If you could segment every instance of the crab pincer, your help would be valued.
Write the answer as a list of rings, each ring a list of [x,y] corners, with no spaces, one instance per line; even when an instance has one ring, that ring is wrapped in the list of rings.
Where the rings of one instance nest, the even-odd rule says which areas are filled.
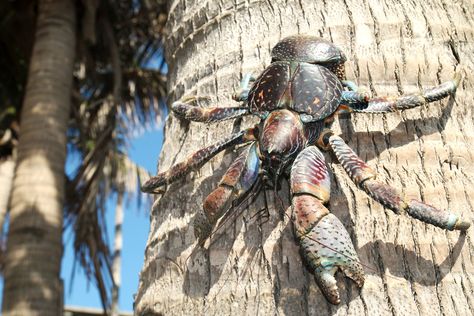
[[[293,210],[293,222],[303,257],[314,274],[315,279],[326,298],[333,304],[339,304],[340,298],[334,275],[339,268],[345,274],[356,282],[360,288],[364,282],[364,273],[349,235],[345,228],[338,218],[330,212],[323,204],[329,201],[330,193],[330,180],[324,157],[318,148],[313,145],[303,150],[296,158],[291,171],[292,206]]]

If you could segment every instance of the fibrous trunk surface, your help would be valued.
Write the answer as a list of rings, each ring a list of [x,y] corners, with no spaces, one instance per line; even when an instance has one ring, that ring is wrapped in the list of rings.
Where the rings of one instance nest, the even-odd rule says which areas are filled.
[[[378,178],[398,188],[403,194],[471,218],[474,211],[474,175],[473,72],[474,8],[471,2],[427,1],[300,1],[171,1],[166,54],[169,65],[169,103],[186,95],[211,96],[212,100],[200,105],[237,106],[230,98],[244,73],[258,74],[270,63],[270,48],[285,36],[301,33],[316,35],[331,40],[345,52],[348,58],[346,65],[348,78],[377,95],[416,92],[450,79],[457,67],[464,70],[466,76],[455,97],[415,109],[383,115],[359,114],[339,118],[332,127],[378,174]],[[466,236],[432,227],[405,216],[398,216],[387,210],[356,188],[333,157],[326,155],[331,174],[332,192],[329,208],[344,224],[350,233],[366,273],[365,284],[361,291],[349,279],[338,278],[342,302],[337,306],[328,305],[315,283],[313,277],[303,265],[288,217],[271,191],[267,193],[270,204],[268,220],[254,214],[264,206],[262,194],[250,207],[232,210],[238,217],[229,220],[213,237],[206,250],[198,249],[193,233],[193,220],[206,195],[210,193],[240,150],[236,149],[218,155],[197,172],[169,186],[166,194],[158,198],[151,213],[151,227],[136,303],[136,313],[158,312],[168,315],[192,314],[305,315],[471,315],[474,311],[474,291],[472,228]],[[234,131],[252,126],[258,121],[254,117],[214,124],[189,123],[171,115],[166,122],[166,136],[158,169],[163,171],[196,150],[213,143]],[[288,202],[288,186],[284,182],[278,194],[286,206]]]

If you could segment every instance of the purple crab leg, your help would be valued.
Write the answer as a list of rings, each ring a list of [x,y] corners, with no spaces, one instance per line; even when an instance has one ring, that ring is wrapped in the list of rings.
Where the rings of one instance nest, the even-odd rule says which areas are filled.
[[[328,140],[330,147],[340,162],[343,167],[355,184],[366,192],[370,196],[384,206],[399,214],[406,212],[411,216],[422,221],[447,230],[466,230],[470,227],[470,223],[461,219],[458,215],[443,211],[422,202],[415,200],[406,201],[401,197],[394,188],[376,179],[376,175],[375,171],[359,158],[349,146],[338,136],[332,135]]]
[[[382,113],[393,112],[412,108],[443,99],[448,96],[454,94],[461,80],[461,76],[460,73],[456,73],[453,79],[435,87],[427,90],[421,94],[411,94],[399,96],[385,96],[369,98],[367,94],[353,90],[358,88],[353,84],[347,81],[344,85],[353,91],[343,91],[341,97],[340,103],[348,106],[350,110],[355,112],[378,113]]]
[[[176,115],[185,119],[198,122],[216,122],[241,117],[250,114],[248,107],[212,107],[204,108],[191,105],[196,99],[203,98],[201,97],[191,97],[184,100],[179,100],[173,103],[171,108]],[[256,79],[250,74],[245,74],[241,81],[239,89],[237,93],[232,98],[237,101],[246,101],[248,97],[250,83]]]
[[[260,161],[258,156],[256,143],[254,142],[244,150],[230,166],[222,178],[217,188],[207,196],[203,204],[203,214],[199,214],[194,223],[194,229],[196,237],[202,242],[209,237],[215,224],[228,208],[230,202],[241,196],[251,188],[257,180],[260,167]]]
[[[195,121],[200,122],[214,122],[226,120],[235,118],[243,116],[250,114],[248,108],[249,107],[211,107],[205,108],[189,104],[188,102],[177,101],[172,104],[172,109],[174,113],[178,116],[187,120]]]
[[[324,157],[318,148],[314,146],[309,146],[299,153],[293,164],[291,171],[291,183],[293,222],[302,251],[303,257],[313,271],[317,283],[325,297],[333,304],[339,304],[340,297],[334,276],[335,272],[340,269],[361,287],[364,282],[364,273],[349,235],[345,228],[336,216],[330,214],[328,209],[322,204],[329,201],[330,193],[330,180]]]
[[[148,193],[162,193],[164,190],[156,190],[161,186],[169,184],[186,175],[190,172],[199,168],[214,156],[223,150],[232,146],[256,140],[255,134],[256,128],[254,127],[238,132],[223,140],[205,148],[199,150],[187,157],[186,160],[176,164],[166,171],[162,172],[146,181],[141,188],[142,191]]]

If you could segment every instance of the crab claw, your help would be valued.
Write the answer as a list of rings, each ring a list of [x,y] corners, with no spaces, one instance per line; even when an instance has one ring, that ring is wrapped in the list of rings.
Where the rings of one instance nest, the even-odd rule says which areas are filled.
[[[310,231],[300,236],[300,241],[303,255],[313,270],[316,282],[327,299],[333,304],[340,304],[340,297],[334,276],[338,268],[348,277],[355,281],[359,287],[362,287],[364,280],[364,273],[349,235],[343,225],[336,216],[332,214],[328,214],[321,219]]]

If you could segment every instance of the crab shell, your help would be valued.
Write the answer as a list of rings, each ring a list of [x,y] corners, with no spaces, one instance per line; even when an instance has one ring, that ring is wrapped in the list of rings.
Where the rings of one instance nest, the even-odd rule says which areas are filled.
[[[314,64],[337,64],[344,63],[346,60],[344,53],[332,43],[321,38],[307,35],[295,35],[283,39],[275,45],[271,52],[272,62],[277,61],[296,61]]]
[[[322,120],[335,112],[339,105],[342,89],[341,79],[344,75],[344,63],[346,59],[341,50],[331,43],[320,38],[300,35],[288,37],[280,41],[272,50],[272,62],[255,81],[250,89],[248,97],[250,112],[264,118],[272,111],[283,108],[292,110],[300,114],[301,120],[305,123]]]

